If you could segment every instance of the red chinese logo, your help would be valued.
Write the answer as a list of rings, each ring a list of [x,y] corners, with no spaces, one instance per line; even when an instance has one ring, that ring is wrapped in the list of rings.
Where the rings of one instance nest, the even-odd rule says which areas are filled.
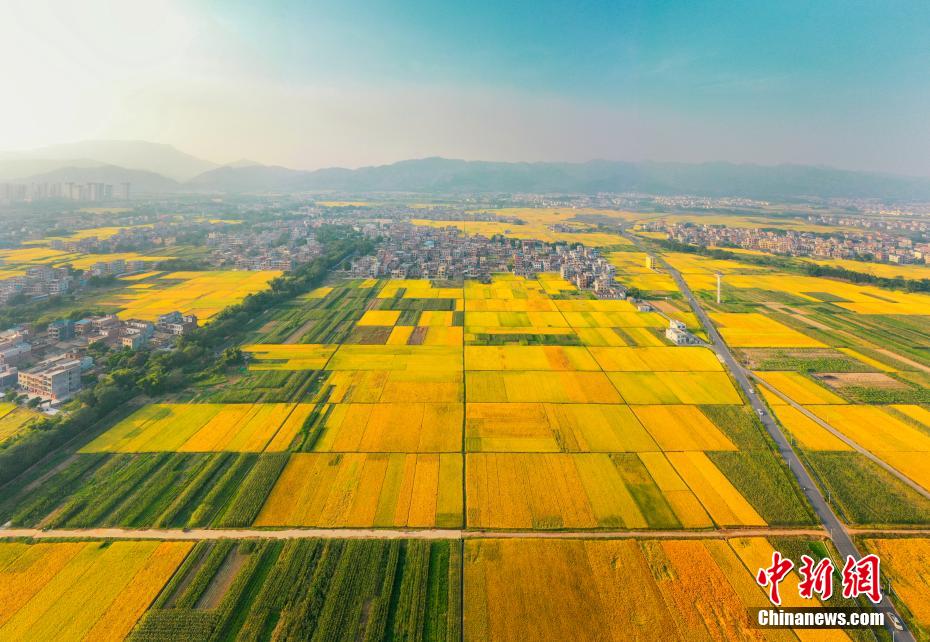
[[[802,564],[799,569],[802,579],[798,586],[799,595],[806,599],[812,599],[816,593],[823,600],[827,600],[833,595],[833,577],[834,567],[832,562],[829,558],[825,558],[815,565],[813,559],[806,555],[801,555]]]
[[[848,555],[841,574],[842,582],[842,597],[848,599],[855,599],[864,595],[877,605],[882,601],[880,579],[880,561],[878,555],[870,554],[858,560]],[[833,575],[835,568],[830,558],[823,558],[815,564],[815,560],[807,555],[801,555],[801,566],[797,569],[802,578],[798,585],[798,592],[801,598],[812,599],[817,595],[823,601],[829,600],[833,594]],[[794,567],[794,562],[783,557],[779,551],[773,551],[771,566],[757,570],[756,580],[759,585],[769,589],[769,599],[776,606],[781,606],[780,583]]]
[[[843,597],[852,599],[864,594],[875,604],[881,603],[882,598],[880,583],[880,561],[877,555],[869,554],[857,561],[851,556],[847,556],[846,562],[842,572]]]
[[[769,598],[772,603],[776,605],[781,605],[781,597],[779,591],[779,584],[784,578],[793,568],[794,564],[791,560],[783,558],[780,552],[774,551],[772,557],[772,564],[767,568],[760,568],[757,574],[756,579],[757,583],[764,588],[769,587]]]

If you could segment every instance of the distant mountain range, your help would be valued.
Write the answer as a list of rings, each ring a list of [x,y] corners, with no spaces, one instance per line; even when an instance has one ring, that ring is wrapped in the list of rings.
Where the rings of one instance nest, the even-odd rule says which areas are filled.
[[[653,162],[592,161],[584,163],[510,163],[427,158],[356,169],[332,168],[309,171],[262,165],[245,159],[223,166],[191,156],[166,145],[132,141],[90,141],[21,152],[0,152],[0,182],[132,182],[134,194],[179,192],[234,193],[316,191],[363,192],[521,192],[556,193],[638,192],[661,195],[738,196],[776,200],[806,197],[831,197],[930,200],[930,178],[919,178],[801,165],[768,166],[719,162],[694,164]]]
[[[15,161],[23,162],[23,167],[28,167],[28,161],[42,160],[51,164],[45,171],[75,166],[71,161],[81,159],[101,165],[109,165],[159,174],[177,181],[185,181],[220,165],[182,152],[169,145],[138,141],[105,141],[87,141],[56,145],[20,152],[0,152],[0,179],[21,178],[30,174],[23,174],[15,168]],[[11,171],[20,174],[12,176]],[[8,168],[3,168],[5,162]]]

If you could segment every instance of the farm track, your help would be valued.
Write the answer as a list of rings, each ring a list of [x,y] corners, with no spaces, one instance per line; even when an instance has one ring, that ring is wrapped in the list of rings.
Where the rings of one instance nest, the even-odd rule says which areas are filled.
[[[226,539],[263,539],[276,540],[321,538],[330,539],[414,539],[437,540],[480,539],[723,539],[739,537],[828,537],[825,529],[757,528],[696,531],[667,530],[567,531],[498,531],[451,529],[361,529],[343,528],[323,529],[309,528],[270,530],[244,529],[139,529],[103,528],[67,529],[0,528],[0,539],[28,538],[33,539],[105,539],[206,541]]]

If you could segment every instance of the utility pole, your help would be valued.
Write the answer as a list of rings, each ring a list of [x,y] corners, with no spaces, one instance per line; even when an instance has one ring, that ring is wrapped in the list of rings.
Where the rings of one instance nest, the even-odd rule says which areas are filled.
[[[716,300],[717,304],[721,304],[722,275],[719,271],[715,274],[716,278],[717,292]]]

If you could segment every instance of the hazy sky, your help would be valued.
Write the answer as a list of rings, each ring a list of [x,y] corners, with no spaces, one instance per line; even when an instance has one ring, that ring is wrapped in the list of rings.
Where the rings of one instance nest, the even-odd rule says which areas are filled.
[[[243,158],[303,168],[367,165],[430,155],[489,160],[714,160],[816,163],[930,176],[930,2],[831,0],[660,1],[620,2],[385,0],[381,1],[167,0],[0,0],[0,149],[19,149],[92,138],[140,139],[166,143],[221,163]]]

